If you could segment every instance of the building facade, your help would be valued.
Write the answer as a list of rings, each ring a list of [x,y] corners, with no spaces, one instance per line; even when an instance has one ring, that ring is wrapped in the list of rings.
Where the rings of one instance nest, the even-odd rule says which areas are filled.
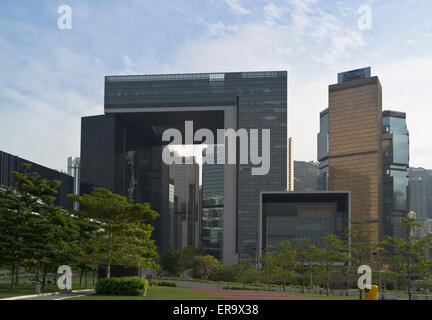
[[[56,199],[55,204],[67,209],[72,208],[67,198],[67,194],[73,194],[74,181],[73,177],[65,173],[55,170],[46,167],[2,151],[0,151],[0,185],[13,186],[15,181],[12,171],[22,172],[21,165],[26,163],[31,164],[30,172],[36,172],[40,174],[42,178],[45,178],[49,180],[57,180],[61,181],[61,184],[56,195]]]
[[[204,163],[202,166],[202,226],[201,243],[204,250],[218,259],[222,261],[223,253],[223,224],[224,202],[224,165],[215,163],[219,153],[224,153],[223,145],[216,146],[209,147],[204,150],[208,154],[213,154],[213,164]]]
[[[382,153],[382,89],[378,76],[370,77],[370,69],[366,68],[338,74],[338,83],[329,86],[329,108],[321,113],[321,129],[318,138],[318,159],[324,174],[329,191],[346,190],[351,191],[351,211],[353,219],[366,221],[375,231],[371,240],[377,241],[383,234],[383,196]]]
[[[161,212],[160,223],[166,213],[162,211],[161,195],[163,169],[161,155],[162,142],[161,135],[166,128],[178,128],[182,130],[186,120],[193,121],[195,130],[207,128],[216,134],[216,129],[267,129],[271,130],[270,155],[270,172],[265,175],[251,175],[251,169],[257,165],[249,164],[224,164],[223,262],[227,264],[234,264],[239,254],[251,254],[257,246],[259,231],[258,227],[259,195],[260,191],[287,190],[287,71],[271,71],[269,72],[252,72],[155,75],[111,76],[105,77],[105,115],[82,118],[81,143],[81,193],[87,193],[95,186],[102,186],[120,194],[127,195],[139,202],[150,202],[153,208]],[[161,238],[168,236],[161,231],[154,230],[156,235]],[[260,143],[258,153],[263,151]],[[161,224],[158,230],[165,230]]]
[[[384,235],[399,238],[406,238],[407,234],[405,229],[400,226],[401,218],[406,218],[409,210],[409,175],[408,171],[409,167],[409,133],[406,123],[406,114],[401,112],[391,111],[383,111],[383,140],[382,144],[383,160],[383,223]]]
[[[349,228],[350,218],[350,192],[341,192],[262,192],[261,197],[260,211],[262,234],[262,247],[266,248],[275,247],[283,241],[288,241],[292,242],[297,239],[310,239],[311,243],[321,248],[323,247],[323,237],[329,234],[335,234],[341,239],[345,239]]]

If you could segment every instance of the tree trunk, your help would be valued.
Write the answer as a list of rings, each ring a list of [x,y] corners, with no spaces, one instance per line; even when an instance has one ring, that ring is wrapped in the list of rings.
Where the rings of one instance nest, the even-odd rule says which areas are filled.
[[[92,272],[92,276],[93,280],[92,278],[93,282],[93,287],[95,283],[95,271]]]
[[[13,262],[11,269],[11,285],[10,289],[13,290],[15,289],[15,278],[16,274],[15,269],[15,265]]]
[[[412,299],[411,290],[411,281],[410,276],[407,277],[408,283],[408,297],[410,301]]]
[[[302,293],[304,293],[304,287],[305,283],[304,274],[304,264],[302,263],[301,271],[302,273]]]
[[[19,284],[19,272],[20,268],[18,264],[16,267],[16,271],[14,272],[16,272],[15,281],[16,286],[20,285]]]
[[[112,230],[112,226],[110,222],[109,227],[108,240],[108,244],[107,253],[108,257],[106,273],[106,278],[109,279],[110,277],[111,258],[111,244]]]
[[[41,290],[44,290],[45,289],[46,277],[47,269],[45,264],[44,263],[43,270],[43,276]]]
[[[283,281],[283,292],[285,292],[286,291],[285,286],[285,281]]]
[[[81,288],[82,284],[82,280],[83,270],[81,267],[80,272],[80,280],[79,285]]]

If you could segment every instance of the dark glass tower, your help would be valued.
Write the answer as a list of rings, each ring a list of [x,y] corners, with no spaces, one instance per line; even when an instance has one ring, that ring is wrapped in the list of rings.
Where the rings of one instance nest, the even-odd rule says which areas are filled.
[[[384,111],[383,114],[383,206],[383,221],[384,235],[400,238],[406,238],[406,231],[400,227],[400,219],[407,217],[409,206],[408,190],[409,182],[409,176],[408,172],[409,166],[409,133],[406,123],[406,114],[401,112],[389,111]]]
[[[252,164],[224,164],[223,263],[234,264],[238,254],[251,254],[258,245],[258,213],[260,191],[278,191],[287,189],[287,71],[273,71],[268,72],[249,72],[153,75],[111,76],[105,77],[105,115],[82,118],[81,155],[81,193],[90,192],[93,186],[104,186],[117,193],[130,196],[139,202],[149,201],[162,215],[155,224],[154,236],[159,246],[163,239],[172,236],[164,224],[167,216],[165,201],[168,188],[164,187],[168,182],[161,157],[162,133],[166,128],[183,128],[186,120],[194,121],[194,131],[204,127],[216,133],[217,129],[264,129],[271,129],[270,154],[270,172],[266,175],[251,175]],[[259,154],[263,150],[259,144]]]
[[[206,148],[206,154],[214,154],[214,164],[203,164],[202,169],[202,231],[201,238],[202,246],[208,253],[221,260],[222,259],[223,239],[223,224],[224,202],[224,166],[220,164],[216,164],[217,155],[219,152],[224,153],[223,145],[219,146],[215,146]]]

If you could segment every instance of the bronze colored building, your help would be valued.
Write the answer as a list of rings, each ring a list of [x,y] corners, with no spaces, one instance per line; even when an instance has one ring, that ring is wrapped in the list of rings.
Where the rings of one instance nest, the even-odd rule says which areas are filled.
[[[372,240],[382,239],[382,217],[383,207],[382,194],[383,190],[382,159],[382,88],[378,76],[370,77],[370,67],[339,74],[339,83],[329,86],[328,132],[327,149],[328,153],[326,161],[328,161],[328,190],[332,191],[343,190],[351,190],[351,207],[352,219],[360,219],[365,221],[376,230]]]

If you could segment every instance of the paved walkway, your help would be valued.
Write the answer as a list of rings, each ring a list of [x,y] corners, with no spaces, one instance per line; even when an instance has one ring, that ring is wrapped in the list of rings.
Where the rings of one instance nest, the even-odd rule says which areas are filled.
[[[285,294],[270,292],[261,292],[250,290],[232,290],[210,289],[192,289],[192,290],[220,297],[229,300],[322,300],[324,299]]]
[[[86,289],[88,290],[77,290],[70,293],[50,293],[46,294],[34,295],[20,296],[1,299],[0,300],[63,300],[71,298],[73,298],[90,294],[94,293],[94,290],[90,289]]]

